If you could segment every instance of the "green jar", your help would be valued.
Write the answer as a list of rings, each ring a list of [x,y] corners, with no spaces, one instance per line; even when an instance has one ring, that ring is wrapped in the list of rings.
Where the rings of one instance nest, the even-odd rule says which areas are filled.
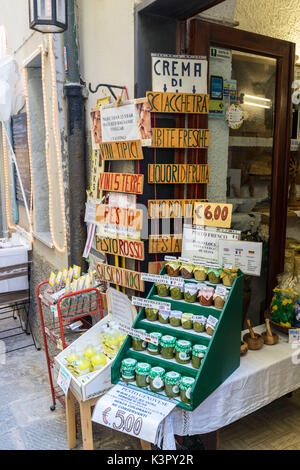
[[[146,363],[137,363],[136,368],[136,385],[141,388],[146,388],[149,384],[149,373],[150,375],[151,368],[150,364]]]
[[[136,378],[135,372],[136,368],[137,361],[135,359],[127,358],[122,361],[121,370],[121,376],[123,381],[128,383],[129,382],[134,382]]]
[[[191,391],[195,381],[195,379],[188,377],[182,377],[179,385],[181,401],[186,404],[189,405],[190,403],[190,399]]]
[[[168,297],[169,295],[170,288],[169,285],[161,284],[156,284],[157,294],[158,296],[163,297]]]
[[[147,320],[153,322],[157,321],[158,317],[158,314],[159,310],[157,309],[149,308],[145,308],[145,315]]]
[[[221,279],[222,269],[209,269],[207,273],[209,282],[213,284],[219,284]]]
[[[170,312],[169,322],[170,324],[171,325],[175,327],[180,327],[181,325],[182,317],[182,313],[183,312],[174,310]]]
[[[169,322],[170,312],[168,311],[160,310],[158,315],[158,319],[161,324],[168,324]]]
[[[189,330],[193,328],[193,314],[185,313],[183,313],[181,322],[182,324],[182,328]]]
[[[198,333],[202,333],[205,332],[205,328],[207,320],[206,317],[202,316],[203,315],[195,316],[194,314],[193,319],[193,327],[194,331]]]
[[[201,365],[202,361],[207,350],[207,347],[206,347],[202,345],[194,345],[192,349],[192,365],[195,369],[199,369]]]
[[[139,338],[132,337],[132,348],[136,351],[142,351],[146,350],[147,347],[147,343],[143,340]],[[138,329],[135,331],[138,331],[142,333],[147,333],[146,330],[142,329]]]
[[[190,341],[182,340],[178,340],[177,342],[176,340],[175,351],[175,360],[180,364],[187,364],[191,361],[191,356],[192,346]]]
[[[160,392],[164,390],[164,383],[165,369],[164,369],[160,367],[153,367],[150,372],[149,378],[150,380],[150,388],[152,392]]]
[[[172,336],[168,335],[166,335],[161,338],[161,356],[165,359],[173,359],[174,355],[174,350],[176,342],[176,338]]]
[[[173,398],[178,397],[180,393],[179,386],[181,378],[181,375],[176,372],[172,371],[165,374],[165,393],[168,397]]]
[[[160,341],[162,337],[162,335],[163,334],[154,332],[150,334],[158,338],[159,345],[156,345],[152,343],[148,343],[148,347],[147,349],[149,354],[154,355],[159,355],[160,351]]]
[[[184,285],[184,300],[189,303],[195,303],[197,299],[198,289],[198,288],[197,284],[189,283]]]
[[[175,286],[171,286],[170,289],[170,294],[172,299],[175,300],[182,300],[183,296],[183,292],[184,288],[182,287]]]

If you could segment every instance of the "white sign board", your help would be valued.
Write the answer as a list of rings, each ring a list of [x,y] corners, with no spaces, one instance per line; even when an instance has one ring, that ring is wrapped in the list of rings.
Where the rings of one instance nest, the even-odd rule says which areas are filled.
[[[134,104],[124,105],[126,106],[114,107],[101,107],[102,142],[126,141],[135,140],[139,140],[140,136],[138,130],[136,116],[136,109]]]
[[[133,387],[120,384],[118,384],[98,400],[93,413],[92,420],[97,423],[146,441],[155,444],[159,428],[162,422],[166,417],[176,406],[176,402],[166,398],[159,397],[155,394],[150,392],[145,393]]]
[[[182,256],[194,262],[207,263],[207,262],[219,264],[219,244],[220,240],[239,240],[241,232],[233,230],[223,230],[211,228],[202,228],[184,224],[182,248]]]
[[[221,240],[219,244],[219,262],[224,265],[229,264],[235,267],[240,269],[245,274],[256,276],[260,276],[261,272],[262,256],[262,248],[263,244],[261,243],[242,241],[231,241]]]
[[[208,64],[206,57],[198,56],[186,56],[162,54],[152,54],[152,91],[159,92],[187,93],[202,94],[207,94],[207,89]]]
[[[67,369],[62,366],[61,365],[57,379],[57,383],[63,391],[66,396],[67,394],[70,386],[71,380],[71,375],[67,370]]]
[[[158,301],[147,299],[146,299],[139,297],[132,297],[132,304],[136,306],[147,308],[158,309],[162,311],[170,311],[171,309],[171,303]]]
[[[120,324],[120,323],[124,324],[129,327],[131,327],[137,313],[135,308],[130,301],[127,295],[111,287],[110,286],[107,290],[108,312],[110,317],[115,321]]]

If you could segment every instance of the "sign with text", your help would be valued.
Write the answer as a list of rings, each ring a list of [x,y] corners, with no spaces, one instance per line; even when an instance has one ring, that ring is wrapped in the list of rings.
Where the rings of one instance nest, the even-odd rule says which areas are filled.
[[[147,273],[142,273],[141,275],[141,279],[146,282],[165,284],[167,285],[174,286],[182,287],[184,284],[184,282],[182,278],[171,277],[166,275],[158,275]]]
[[[131,259],[141,260],[142,261],[145,259],[144,254],[144,243],[140,241],[131,240],[123,239],[101,238],[100,239],[97,235],[96,240],[96,248],[98,252],[120,256]]]
[[[171,93],[147,92],[147,97],[151,107],[151,112],[165,113],[204,114],[208,114],[209,110],[209,95],[199,94]]]
[[[262,248],[263,244],[258,242],[236,241],[231,241],[221,240],[219,244],[219,262],[224,265],[228,264],[240,269],[245,274],[256,276],[260,276],[261,272],[262,256]]]
[[[174,128],[153,128],[153,134],[152,147],[157,148],[172,148],[174,149],[179,148],[202,149],[208,149],[210,144],[210,131],[207,129],[196,129]]]
[[[99,190],[98,185],[99,178],[101,173],[103,173],[104,169],[104,164],[100,159],[99,150],[93,150],[92,155],[91,165],[90,182],[90,197],[94,199],[101,199],[102,197],[102,192]]]
[[[194,225],[208,226],[212,226],[224,228],[231,228],[232,208],[232,204],[206,203],[196,203],[195,205],[193,221]]]
[[[140,241],[141,237],[141,233],[140,231],[130,227],[126,227],[110,224],[97,224],[97,235],[102,238],[115,238],[128,239]]]
[[[143,211],[141,210],[128,208],[116,207],[110,205],[98,204],[96,206],[96,223],[102,223],[133,228],[137,230],[141,230],[143,221]]]
[[[59,372],[57,379],[57,383],[59,386],[63,391],[66,396],[67,394],[70,386],[71,380],[71,375],[70,373],[65,367],[61,366]]]
[[[159,344],[159,339],[151,334],[142,332],[139,330],[133,328],[129,328],[129,327],[120,323],[118,329],[125,334],[134,338],[137,338],[147,343],[151,343],[157,345]]]
[[[167,253],[181,253],[182,247],[182,235],[159,235],[157,236],[149,236],[149,248],[148,250],[150,254]]]
[[[130,385],[118,384],[97,401],[92,417],[92,421],[113,429],[133,436],[140,439],[155,443],[159,427],[168,414],[173,410],[176,405],[176,401],[167,398],[157,396],[157,394],[148,391],[146,393]]]
[[[152,90],[159,92],[191,93],[206,94],[207,92],[207,85],[208,65],[207,58],[202,56],[173,55],[152,53]]]
[[[124,160],[143,160],[143,152],[141,142],[140,140],[133,140],[135,141],[117,142],[109,142],[100,144],[100,156],[101,160],[105,161]]]
[[[131,174],[111,173],[102,173],[99,177],[98,187],[102,190],[107,191],[119,192],[143,195],[144,175]]]
[[[148,184],[202,184],[209,183],[210,177],[210,166],[206,164],[149,164],[148,167]]]
[[[172,199],[174,200],[148,200],[148,216],[150,219],[167,218],[193,218],[193,211],[195,203],[206,202],[202,200],[184,199],[180,200]]]
[[[146,308],[151,308],[160,310],[165,311],[170,311],[172,307],[171,304],[172,303],[158,301],[147,299],[146,299],[139,297],[133,297],[132,299],[132,303],[134,306],[138,306]]]
[[[139,291],[144,292],[144,283],[141,279],[141,273],[121,268],[100,263],[97,266],[97,273],[100,280],[131,289]]]

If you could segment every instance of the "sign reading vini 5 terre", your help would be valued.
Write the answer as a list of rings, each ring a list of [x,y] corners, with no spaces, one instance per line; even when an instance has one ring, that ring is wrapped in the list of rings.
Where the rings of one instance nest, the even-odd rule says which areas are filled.
[[[144,175],[131,174],[111,173],[102,173],[99,178],[98,187],[102,190],[107,191],[127,193],[138,194],[143,194]]]
[[[204,114],[209,114],[209,95],[199,94],[171,93],[147,92],[147,97],[151,107],[151,112],[166,113],[181,113]]]

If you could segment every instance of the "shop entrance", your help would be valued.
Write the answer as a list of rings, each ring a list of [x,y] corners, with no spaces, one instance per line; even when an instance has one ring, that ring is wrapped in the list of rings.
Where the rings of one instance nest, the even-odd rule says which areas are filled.
[[[244,314],[249,316],[254,324],[260,324],[276,283],[276,276],[283,271],[285,244],[289,167],[291,98],[294,61],[294,44],[202,21],[194,20],[190,24],[190,54],[209,56],[210,114],[207,122],[212,136],[210,149],[205,153],[198,155],[199,163],[209,162],[211,169],[211,179],[207,189],[207,197],[210,201],[232,203],[234,208],[232,228],[242,231],[242,238],[251,241],[263,241],[263,265],[260,277],[246,277],[244,301]],[[231,112],[225,121],[226,111],[230,106]],[[195,128],[200,123],[194,122]]]

